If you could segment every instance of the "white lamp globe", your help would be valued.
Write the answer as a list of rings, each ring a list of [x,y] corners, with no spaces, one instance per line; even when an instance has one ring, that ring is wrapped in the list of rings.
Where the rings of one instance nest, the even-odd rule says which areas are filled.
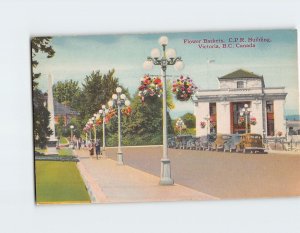
[[[153,64],[152,61],[146,60],[143,64],[143,68],[146,70],[151,70],[153,68]]]
[[[175,70],[179,71],[183,69],[184,67],[184,63],[181,61],[177,61],[174,66]]]
[[[72,129],[75,127],[72,125],[69,127]]]
[[[117,94],[113,94],[112,97],[112,99],[116,100],[117,98]]]
[[[160,45],[165,46],[168,44],[168,37],[164,36],[163,36],[161,37],[160,37],[158,42],[159,42]]]
[[[104,105],[102,105],[102,109],[105,109],[106,106]]]
[[[122,88],[121,87],[117,87],[116,90],[117,93],[121,93],[122,92]]]
[[[126,100],[125,103],[126,106],[129,106],[130,105],[130,101],[128,100]]]
[[[126,98],[126,95],[125,94],[121,94],[120,98],[123,100],[127,99]]]
[[[108,104],[111,108],[113,105],[113,101],[111,99],[108,103]]]
[[[166,50],[166,57],[169,59],[174,59],[176,57],[176,53],[175,49],[169,48]]]
[[[247,108],[248,108],[248,104],[245,104],[244,107]]]
[[[100,108],[99,113],[102,114],[103,112],[102,108],[101,110]]]
[[[151,57],[154,58],[159,58],[160,56],[160,50],[157,48],[153,48],[151,51]]]

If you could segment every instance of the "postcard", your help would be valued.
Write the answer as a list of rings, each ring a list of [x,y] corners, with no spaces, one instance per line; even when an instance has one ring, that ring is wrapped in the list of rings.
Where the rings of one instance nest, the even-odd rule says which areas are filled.
[[[136,34],[57,36],[31,37],[31,48],[35,192],[36,204],[115,203],[216,200],[300,196],[300,191],[300,135],[297,33],[295,29],[261,30]]]

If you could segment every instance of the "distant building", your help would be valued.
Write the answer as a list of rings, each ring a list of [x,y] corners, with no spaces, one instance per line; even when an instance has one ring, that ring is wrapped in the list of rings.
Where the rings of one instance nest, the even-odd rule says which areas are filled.
[[[63,118],[65,126],[66,124],[67,126],[70,122],[71,118],[79,116],[79,113],[68,106],[64,105],[60,103],[55,100],[53,100],[54,108],[54,116],[55,124],[58,124],[60,118]],[[47,105],[47,94],[47,93],[43,95]]]
[[[246,103],[251,111],[247,119],[249,124],[251,118],[256,118],[256,125],[248,124],[248,128],[248,132],[269,136],[275,136],[277,134],[286,135],[286,124],[284,115],[285,101],[287,94],[284,87],[275,87],[269,88],[265,87],[264,78],[251,72],[240,69],[218,78],[219,84],[219,89],[205,90],[198,90],[193,98],[194,106],[194,113],[196,117],[196,135],[199,136],[212,132],[224,134],[241,134],[246,132],[246,124],[239,124],[240,114]],[[205,122],[205,127],[203,127],[203,122]]]

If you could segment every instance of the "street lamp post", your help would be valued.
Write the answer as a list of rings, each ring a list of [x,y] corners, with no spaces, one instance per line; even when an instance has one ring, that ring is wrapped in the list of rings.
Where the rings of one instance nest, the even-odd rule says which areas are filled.
[[[130,105],[130,101],[127,98],[125,94],[121,94],[122,90],[122,88],[121,87],[117,87],[116,90],[117,94],[113,94],[112,96],[112,100],[109,101],[108,104],[111,108],[112,107],[115,105],[117,106],[118,112],[118,147],[117,158],[117,162],[119,165],[123,165],[124,164],[123,159],[123,155],[121,147],[121,108],[125,106],[129,106]]]
[[[71,143],[73,146],[73,132],[74,126],[72,125],[70,126],[71,132]]]
[[[168,158],[167,145],[167,141],[168,137],[167,132],[167,110],[166,91],[167,87],[166,78],[166,74],[167,66],[171,65],[175,65],[175,70],[179,70],[183,69],[184,65],[181,58],[176,56],[175,50],[170,48],[166,50],[166,47],[168,43],[168,39],[165,35],[159,38],[159,43],[162,47],[163,51],[162,57],[160,59],[160,50],[156,48],[152,49],[151,53],[151,57],[148,57],[144,64],[144,69],[152,69],[154,64],[161,67],[163,78],[163,137],[163,155],[161,161],[161,170],[160,185],[172,185],[174,182],[171,176],[171,172],[170,159]]]
[[[244,116],[245,118],[245,130],[247,134],[248,132],[248,115],[250,115],[251,111],[250,107],[247,105],[249,104],[245,104],[241,111],[240,112],[240,116]]]
[[[107,114],[109,110],[107,109],[105,105],[102,105],[102,109],[99,110],[99,113],[101,117],[102,115],[103,123],[102,121],[103,127],[103,151],[102,149],[103,153],[103,156],[107,155],[105,153],[106,148],[105,147],[106,144],[105,139],[105,123],[106,125],[105,120],[106,114]]]

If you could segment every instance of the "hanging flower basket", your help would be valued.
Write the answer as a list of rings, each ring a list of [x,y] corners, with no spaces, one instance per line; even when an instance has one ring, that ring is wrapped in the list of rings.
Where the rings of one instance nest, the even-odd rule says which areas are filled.
[[[238,124],[241,125],[243,125],[245,122],[245,118],[242,116],[240,116],[238,120]]]
[[[144,102],[146,97],[151,97],[155,96],[160,97],[162,93],[162,83],[161,78],[157,76],[152,78],[148,75],[146,75],[141,79],[141,83],[138,89],[139,91],[139,95],[141,98],[142,102]]]
[[[206,124],[206,122],[202,121],[200,123],[200,127],[203,128],[205,128]]]
[[[112,108],[109,108],[109,110],[107,114],[106,115],[105,119],[105,123],[108,123],[111,119],[112,118],[116,116],[116,109]]]
[[[183,76],[179,76],[181,77],[173,81],[172,91],[175,96],[176,96],[177,100],[182,101],[188,101],[194,93],[195,92],[197,88],[193,82],[193,81],[191,78]]]
[[[255,117],[251,117],[250,120],[250,124],[252,125],[256,125],[257,121]]]
[[[132,110],[130,106],[126,106],[128,107],[125,107],[121,110],[122,114],[123,114],[128,117],[128,115],[129,117],[132,111]]]
[[[100,118],[99,117],[96,121],[96,125],[98,126],[102,124],[102,119]]]

